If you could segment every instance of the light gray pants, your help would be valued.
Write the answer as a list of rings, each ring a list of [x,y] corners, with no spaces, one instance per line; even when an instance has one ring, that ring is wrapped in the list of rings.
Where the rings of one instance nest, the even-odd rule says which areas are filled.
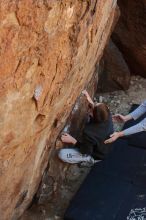
[[[72,164],[84,162],[90,162],[88,163],[92,162],[91,163],[97,162],[99,161],[95,161],[93,157],[89,155],[84,155],[80,153],[78,149],[74,148],[64,148],[60,150],[58,154],[59,158],[64,162],[70,163]]]

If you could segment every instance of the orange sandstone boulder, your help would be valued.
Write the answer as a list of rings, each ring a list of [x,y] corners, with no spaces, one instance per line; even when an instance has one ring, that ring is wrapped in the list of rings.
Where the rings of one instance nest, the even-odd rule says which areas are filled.
[[[116,5],[116,0],[95,0],[91,1],[67,0],[62,1],[52,0],[43,1],[23,0],[19,1],[1,0],[0,5],[0,132],[0,218],[3,220],[17,219],[29,205],[37,189],[45,169],[51,157],[55,144],[56,139],[63,128],[77,98],[83,89],[89,82],[95,69],[95,64],[99,62],[102,53],[110,33],[114,17]],[[59,169],[53,161],[54,169]]]

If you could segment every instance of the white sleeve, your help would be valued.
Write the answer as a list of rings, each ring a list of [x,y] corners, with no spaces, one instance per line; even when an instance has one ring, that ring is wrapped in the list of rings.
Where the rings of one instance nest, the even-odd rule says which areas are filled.
[[[124,130],[123,131],[123,132],[125,136],[130,135],[136,133],[143,132],[141,131],[146,131],[146,118],[144,119],[139,123],[131,127]]]

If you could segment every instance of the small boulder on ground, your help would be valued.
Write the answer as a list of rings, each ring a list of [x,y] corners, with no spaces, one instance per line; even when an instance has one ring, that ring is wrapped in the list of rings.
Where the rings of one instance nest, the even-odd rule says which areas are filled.
[[[101,70],[99,74],[98,88],[98,92],[111,92],[117,90],[126,90],[129,88],[130,82],[130,72],[128,67],[121,53],[114,43],[113,43],[111,39],[105,50],[104,55],[100,64]]]

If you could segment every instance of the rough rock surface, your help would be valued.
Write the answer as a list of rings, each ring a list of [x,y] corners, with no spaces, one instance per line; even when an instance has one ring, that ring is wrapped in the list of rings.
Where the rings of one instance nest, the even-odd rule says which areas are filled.
[[[121,12],[121,16],[114,32],[113,37],[114,42],[116,43],[124,55],[124,57],[130,68],[132,73],[135,74],[139,74],[143,76],[144,77],[146,77],[146,24],[146,0],[118,0],[118,4]]]
[[[76,165],[71,165],[67,170],[67,175],[65,179],[64,177],[64,181],[59,187],[59,191],[60,191],[58,196],[53,202],[45,201],[47,202],[39,205],[32,205],[34,206],[30,208],[32,209],[27,210],[21,219],[22,220],[62,220],[64,211],[70,199],[74,194],[81,183],[82,183],[83,179],[90,169],[86,167],[82,168],[80,168]],[[146,95],[145,91],[146,85],[146,79],[143,78],[139,76],[133,76],[131,77],[130,86],[129,88],[126,92],[121,90],[112,92],[104,93],[97,93],[95,97],[96,102],[97,101],[101,101],[101,100],[106,103],[109,107],[112,114],[115,114],[120,113],[124,115],[128,114],[130,108],[133,103],[139,104],[144,100],[146,99]],[[114,123],[115,131],[118,131],[122,129],[123,125],[122,123]],[[48,186],[49,188],[49,183]]]
[[[44,171],[54,151],[55,143],[56,139],[63,128],[67,118],[75,102],[81,91],[90,80],[95,68],[95,64],[99,61],[110,33],[114,17],[116,5],[116,0],[98,0],[89,1],[69,0],[53,1],[49,0],[45,1],[41,0],[24,0],[18,1],[2,0],[0,3],[0,129],[1,127],[0,139],[0,216],[2,220],[16,220],[28,206],[32,199],[37,189]],[[49,166],[51,170],[57,173],[58,167],[56,161],[52,160]],[[66,171],[62,170],[62,173],[58,172],[58,177]]]
[[[100,63],[101,67],[101,70],[99,76],[98,87],[98,91],[101,92],[111,92],[117,90],[126,90],[129,88],[130,82],[130,72],[128,67],[124,59],[122,54],[113,42],[111,39],[104,52],[104,53],[103,57]]]

